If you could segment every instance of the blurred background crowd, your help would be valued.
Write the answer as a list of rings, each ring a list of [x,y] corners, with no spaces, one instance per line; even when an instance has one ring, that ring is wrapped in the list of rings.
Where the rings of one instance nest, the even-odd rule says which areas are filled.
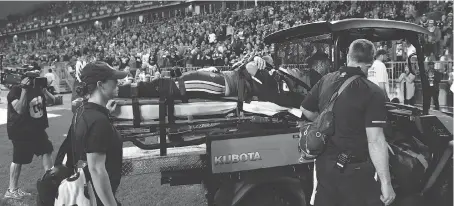
[[[263,38],[270,33],[297,25],[318,21],[327,21],[351,18],[365,18],[388,19],[411,22],[428,28],[435,35],[426,37],[425,50],[426,59],[434,61],[452,60],[453,40],[453,24],[452,1],[426,2],[404,1],[380,1],[376,2],[366,1],[302,1],[298,2],[288,1],[263,2],[245,1],[232,1],[222,2],[222,6],[206,4],[202,7],[187,6],[183,9],[172,9],[171,5],[182,4],[186,2],[146,2],[147,9],[140,10],[142,2],[69,1],[71,2],[49,2],[39,8],[18,16],[10,17],[5,28],[31,27],[49,22],[62,22],[93,13],[113,13],[117,11],[126,12],[133,9],[139,10],[130,17],[119,15],[110,15],[110,21],[92,21],[71,26],[60,26],[58,31],[49,29],[34,35],[12,35],[0,37],[0,52],[5,54],[4,65],[21,65],[36,62],[41,65],[64,61],[75,67],[77,63],[82,64],[97,60],[103,60],[115,67],[123,68],[161,68],[177,66],[186,67],[231,66],[236,60],[252,50],[258,51],[264,55],[272,55],[274,46],[263,43]],[[404,43],[378,42],[377,47],[388,50],[390,54],[390,61],[404,61],[410,46]],[[162,16],[159,9],[163,9]]]

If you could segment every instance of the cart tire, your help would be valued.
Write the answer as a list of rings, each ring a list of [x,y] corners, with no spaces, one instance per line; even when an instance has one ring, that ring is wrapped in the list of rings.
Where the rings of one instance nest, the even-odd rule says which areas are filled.
[[[286,192],[285,193],[286,189],[278,186],[272,185],[264,185],[260,186],[253,190],[244,197],[237,206],[250,206],[254,205],[261,206],[306,206],[306,204],[301,205],[297,200],[297,198],[292,196],[291,193]]]

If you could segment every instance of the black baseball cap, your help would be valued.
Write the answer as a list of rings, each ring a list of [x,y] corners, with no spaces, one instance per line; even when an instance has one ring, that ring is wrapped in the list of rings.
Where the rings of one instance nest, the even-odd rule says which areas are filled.
[[[114,70],[111,66],[104,62],[99,61],[97,62],[89,63],[82,69],[80,77],[81,81],[87,84],[95,84],[99,81],[103,81],[111,79],[112,80],[122,79],[126,77],[128,73],[120,71]]]

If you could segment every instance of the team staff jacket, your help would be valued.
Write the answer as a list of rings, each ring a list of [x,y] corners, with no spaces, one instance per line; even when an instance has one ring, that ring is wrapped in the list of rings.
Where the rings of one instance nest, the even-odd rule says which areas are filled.
[[[23,114],[18,114],[12,106],[12,102],[15,100],[19,100],[21,96],[22,90],[19,86],[13,86],[7,96],[8,105],[7,108],[7,129],[8,135],[10,140],[25,141],[35,137],[32,135],[38,130],[45,130],[48,126],[48,120],[46,106],[46,100],[45,96],[40,88],[34,88],[28,89],[27,93],[26,102],[26,108]]]
[[[365,75],[360,68],[348,67],[341,67],[339,71],[327,74],[313,87],[302,103],[302,107],[313,112],[321,112],[331,97],[334,92],[345,80],[354,75],[361,75],[361,78],[355,79],[342,93],[337,99],[333,108],[335,133],[329,140],[326,150],[324,154],[331,155],[336,157],[341,152],[351,152],[352,156],[363,157],[368,154],[368,146],[366,132],[366,127],[384,127],[386,124],[386,117],[387,111],[385,105],[385,96],[379,87],[367,79]]]

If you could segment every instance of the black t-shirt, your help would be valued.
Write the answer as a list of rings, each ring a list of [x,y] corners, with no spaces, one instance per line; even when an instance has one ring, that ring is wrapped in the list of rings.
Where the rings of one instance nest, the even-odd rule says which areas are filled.
[[[106,154],[106,170],[108,174],[113,192],[115,193],[120,184],[122,164],[122,143],[121,136],[111,123],[108,117],[108,110],[104,107],[94,103],[86,102],[76,113],[78,118],[75,124],[75,135],[77,144],[76,149],[76,156],[78,160],[86,161],[87,159],[86,153],[99,153]]]
[[[19,86],[13,86],[7,96],[8,105],[7,108],[7,129],[8,135],[11,140],[30,140],[30,138],[33,138],[33,134],[38,130],[45,130],[48,126],[47,110],[45,106],[46,102],[45,96],[40,88],[32,88],[27,91],[26,109],[23,114],[18,114],[12,106],[12,102],[15,100],[19,100],[21,96],[22,90]]]
[[[386,117],[387,111],[385,105],[385,97],[381,90],[378,86],[366,79],[365,74],[358,68],[346,67],[342,67],[339,71],[327,74],[313,87],[302,103],[302,107],[313,112],[321,112],[333,94],[335,89],[339,87],[346,79],[353,75],[361,75],[362,77],[355,80],[347,87],[337,99],[333,108],[335,116],[334,122],[335,130],[334,136],[329,139],[326,150],[324,154],[337,157],[338,152],[347,151],[356,156],[363,157],[368,154],[368,147],[366,131],[366,127],[384,127],[386,124]]]

